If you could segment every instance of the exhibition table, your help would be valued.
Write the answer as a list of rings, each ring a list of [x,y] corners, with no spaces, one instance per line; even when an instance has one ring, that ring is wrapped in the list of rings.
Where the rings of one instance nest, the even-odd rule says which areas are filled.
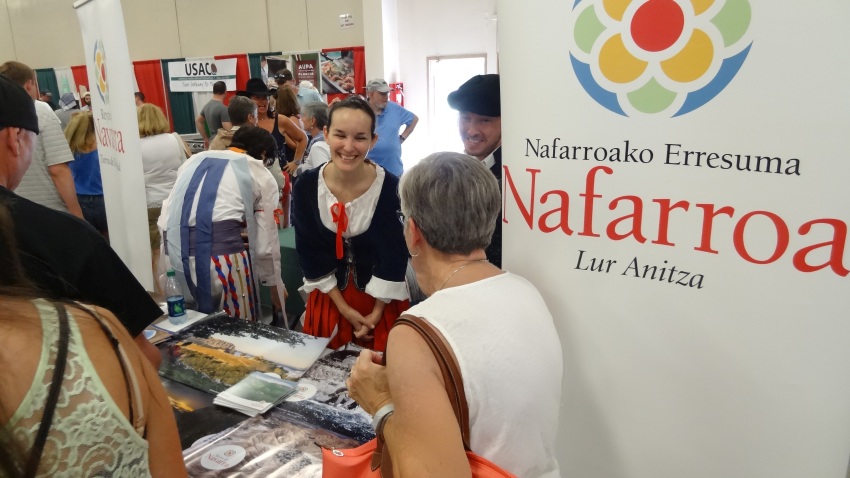
[[[269,469],[280,470],[281,476],[289,476],[290,471],[298,470],[297,476],[321,477],[321,448],[352,448],[372,438],[371,418],[347,394],[345,380],[360,351],[359,347],[351,346],[335,351],[326,349],[327,340],[263,324],[232,319],[221,313],[191,318],[188,326],[173,326],[163,316],[150,330],[156,333],[149,339],[159,347],[163,360],[159,375],[174,411],[185,462],[190,476],[206,476],[214,470],[225,470],[245,477],[268,476]],[[246,374],[271,373],[288,381],[295,392],[282,402],[270,401],[277,404],[267,412],[252,418],[229,408],[213,404],[217,393],[242,387]]]

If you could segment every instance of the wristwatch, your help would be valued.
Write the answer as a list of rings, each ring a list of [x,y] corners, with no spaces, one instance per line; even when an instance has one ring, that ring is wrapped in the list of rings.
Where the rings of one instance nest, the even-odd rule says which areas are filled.
[[[399,135],[400,141],[403,142],[407,139],[402,135]]]

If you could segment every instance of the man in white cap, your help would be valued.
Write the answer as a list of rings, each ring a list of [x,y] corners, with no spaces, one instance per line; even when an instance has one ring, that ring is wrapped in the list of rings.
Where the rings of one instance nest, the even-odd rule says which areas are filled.
[[[86,91],[82,94],[81,98],[81,102],[82,104],[80,108],[82,111],[86,111],[91,110],[91,95],[90,91]]]
[[[396,176],[400,177],[403,172],[403,165],[401,159],[401,145],[413,131],[418,121],[418,116],[394,102],[389,101],[389,93],[390,89],[386,81],[382,79],[373,79],[366,84],[367,100],[377,116],[376,132],[378,136],[377,142],[366,157]],[[401,125],[405,125],[405,129],[399,133]]]

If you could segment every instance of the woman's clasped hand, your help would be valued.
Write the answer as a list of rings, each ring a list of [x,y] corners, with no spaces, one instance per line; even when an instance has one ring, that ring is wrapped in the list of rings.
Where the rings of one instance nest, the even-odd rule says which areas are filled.
[[[363,350],[354,365],[346,383],[349,391],[349,396],[357,401],[360,406],[369,414],[373,415],[384,406],[392,403],[387,376],[386,367],[382,366],[383,354],[370,350]]]

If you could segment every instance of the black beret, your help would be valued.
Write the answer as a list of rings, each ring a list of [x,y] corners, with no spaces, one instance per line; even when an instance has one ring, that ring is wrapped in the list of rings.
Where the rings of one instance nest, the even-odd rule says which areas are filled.
[[[448,95],[448,103],[450,107],[461,112],[470,112],[484,116],[495,117],[501,117],[500,100],[500,83],[498,74],[488,74],[484,75],[477,75],[473,77],[460,86],[457,90]]]
[[[11,127],[25,129],[39,134],[38,121],[34,101],[29,95],[25,89],[2,75],[0,75],[0,128]]]

